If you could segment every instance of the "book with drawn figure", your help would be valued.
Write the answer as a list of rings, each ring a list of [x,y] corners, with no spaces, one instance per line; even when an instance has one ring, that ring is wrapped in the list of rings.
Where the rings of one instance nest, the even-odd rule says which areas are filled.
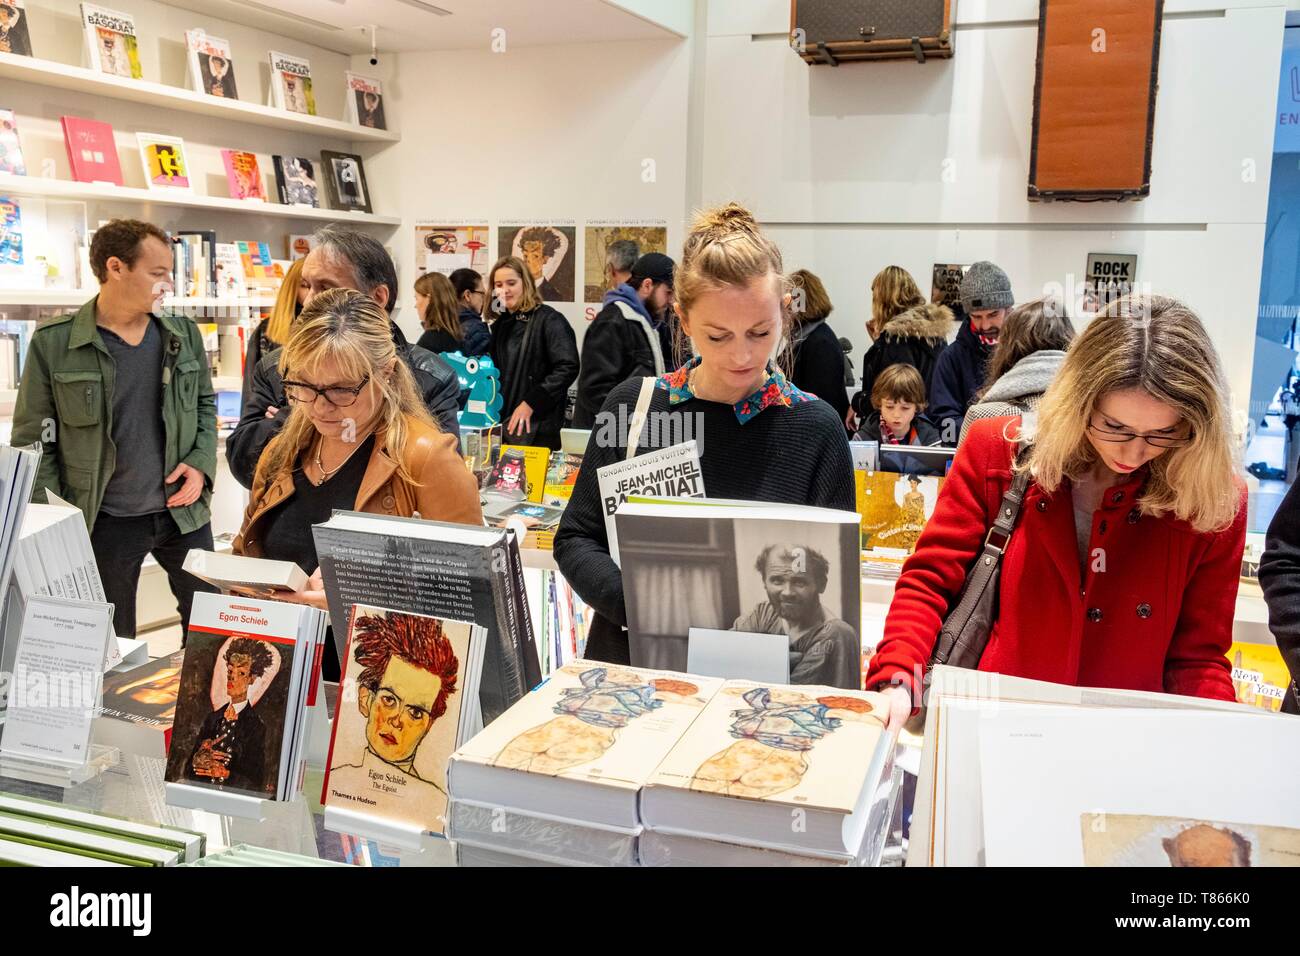
[[[636,794],[724,682],[718,679],[577,660],[564,666],[451,756],[448,780],[452,800],[505,807],[522,813],[633,831],[639,826]]]
[[[310,64],[308,60],[270,50],[271,81],[274,106],[279,109],[316,116],[316,105],[313,90]]]
[[[885,557],[905,557],[914,551],[918,539],[935,507],[944,479],[934,476],[879,471],[873,472],[856,471],[855,476],[857,510],[861,518],[861,549]]]
[[[99,72],[116,76],[138,79],[142,77],[134,18],[129,14],[83,2],[80,6],[87,51],[91,67]]]
[[[1084,867],[1300,867],[1300,829],[1254,824],[1228,823],[1176,817],[1099,812],[1081,814],[1081,827]]]
[[[1238,641],[1231,644],[1227,657],[1232,666],[1232,678],[1237,702],[1275,712],[1280,711],[1291,681],[1291,675],[1279,649],[1275,643],[1259,644]]]
[[[28,24],[28,12],[25,7],[25,0],[3,0],[0,4],[0,53],[28,56],[33,55]]]
[[[807,685],[772,685],[734,680],[726,682],[649,778],[642,796],[643,823],[651,830],[753,846],[845,858],[856,857],[870,829],[881,822],[880,791],[891,771],[893,738],[885,732],[888,699],[876,693]],[[801,827],[791,828],[791,814],[799,810]]]
[[[221,153],[230,189],[231,198],[267,201],[267,195],[260,168],[256,155],[252,152],[223,149]]]
[[[151,190],[191,190],[191,184],[189,167],[186,157],[183,140],[177,137],[141,132],[136,132],[146,181]]]
[[[324,806],[419,826],[424,832],[444,832],[448,805],[446,781],[448,757],[475,732],[478,687],[486,630],[474,624],[358,604],[352,606],[340,699],[334,723],[321,800]]]
[[[327,615],[317,608],[268,600],[203,593],[194,595],[165,778],[168,782],[222,790],[270,800],[288,800],[300,785],[304,711],[317,680]]]
[[[0,173],[16,175],[26,175],[26,167],[18,135],[17,121],[14,111],[7,109],[0,109]],[[0,4],[0,10],[4,5]]]
[[[548,465],[542,499],[543,504],[561,508],[566,507],[571,497],[582,463],[584,455],[571,453],[560,450],[551,453]]]
[[[65,115],[60,118],[73,179],[79,182],[105,182],[121,186],[124,182],[112,127],[108,123]]]
[[[202,29],[192,29],[185,32],[187,55],[191,88],[196,92],[227,99],[238,99],[231,45],[227,40],[206,34]]]
[[[485,497],[513,501],[526,501],[541,504],[550,452],[546,447],[503,445],[499,449],[499,454],[481,489]]]
[[[346,117],[347,121],[365,127],[384,130],[386,126],[382,85],[379,80],[350,72],[346,72],[347,94]]]
[[[319,207],[319,190],[316,177],[315,164],[308,158],[273,155],[273,163],[280,202],[287,205],[301,205],[315,208]],[[291,258],[299,258],[295,253]]]

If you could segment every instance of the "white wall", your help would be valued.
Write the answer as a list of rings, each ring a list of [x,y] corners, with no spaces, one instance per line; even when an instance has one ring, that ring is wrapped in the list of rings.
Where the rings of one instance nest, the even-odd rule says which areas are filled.
[[[704,202],[734,199],[750,204],[781,244],[789,270],[805,266],[823,277],[837,306],[831,325],[854,342],[856,363],[868,344],[869,280],[885,264],[904,265],[928,293],[932,264],[990,259],[1005,267],[1021,301],[1083,276],[1088,252],[1138,253],[1138,280],[1188,300],[1206,319],[1222,356],[1238,409],[1248,400],[1272,147],[1273,120],[1286,0],[1168,0],[1163,32],[1150,199],[1130,204],[1037,204],[1026,200],[1037,33],[1037,3],[1030,0],[962,0],[954,59],[921,65],[908,61],[809,68],[788,49],[789,5],[781,0],[709,0],[701,179]]]
[[[666,219],[670,250],[681,248],[686,186],[686,108],[690,61],[689,43],[678,39],[539,47],[511,47],[507,53],[463,50],[401,55],[387,64],[387,89],[398,98],[402,113],[402,142],[367,158],[367,175],[378,205],[400,211],[404,223],[392,241],[403,285],[399,321],[408,335],[419,331],[409,287],[415,277],[414,223],[436,218],[477,219],[492,224],[490,259],[495,259],[498,221],[531,218],[577,220],[577,286],[582,289],[583,223],[589,220]],[[586,328],[583,305],[555,304],[570,319],[580,339]],[[653,160],[654,181],[644,180],[645,160]]]
[[[229,191],[220,150],[226,148],[257,152],[269,196],[275,198],[272,153],[317,157],[322,148],[351,150],[349,142],[165,109],[6,80],[0,82],[0,107],[15,109],[29,175],[42,176],[46,159],[52,162],[56,178],[72,179],[59,120],[65,114],[109,122],[113,127],[126,186],[146,186],[135,134],[142,131],[183,137],[196,193],[228,198]],[[152,0],[114,0],[106,5],[134,16],[144,79],[188,89],[184,31],[197,27],[231,42],[237,87],[241,100],[265,104],[270,81],[269,49],[309,58],[313,72],[313,84],[319,116],[344,118],[344,73],[349,67],[349,57]],[[308,232],[320,224],[278,218],[270,219],[204,210],[182,210],[126,204],[89,203],[88,212],[91,229],[101,217],[128,216],[145,217],[168,229],[215,228],[221,241],[256,240],[269,242],[274,256],[283,257],[288,233]],[[83,65],[84,39],[77,0],[27,0],[34,56],[72,65]]]

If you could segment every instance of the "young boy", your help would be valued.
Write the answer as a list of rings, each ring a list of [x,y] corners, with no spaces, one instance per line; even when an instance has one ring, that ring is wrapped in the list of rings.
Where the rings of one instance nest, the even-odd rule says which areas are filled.
[[[917,369],[907,364],[894,364],[884,369],[876,379],[869,398],[875,411],[863,422],[860,430],[853,438],[859,441],[876,441],[884,445],[913,445],[932,446],[941,444],[941,437],[935,426],[922,414],[927,407],[924,381]]]

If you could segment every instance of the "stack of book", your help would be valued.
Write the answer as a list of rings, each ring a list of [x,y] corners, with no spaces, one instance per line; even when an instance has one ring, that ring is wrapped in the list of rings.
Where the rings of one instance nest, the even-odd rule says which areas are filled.
[[[519,548],[513,536],[503,530],[351,512],[336,512],[329,521],[312,528],[340,660],[346,659],[342,643],[351,606],[359,604],[479,625],[487,630],[479,692],[480,717],[484,725],[492,722],[542,680],[526,594]]]
[[[318,609],[296,604],[199,592],[193,600],[165,778],[167,782],[269,800],[287,800],[302,787],[306,708],[315,703],[326,624],[325,614]]]
[[[204,856],[206,840],[202,834],[169,826],[142,824],[31,798],[0,794],[0,865],[40,866],[169,866],[196,862]]]
[[[540,570],[535,577],[529,578],[530,606],[538,612],[534,621],[542,673],[549,674],[566,664],[583,657],[592,610],[574,590],[572,586],[558,571]]]
[[[454,754],[447,774],[452,806],[448,836],[458,844],[463,865],[525,861],[573,865],[861,865],[877,858],[891,813],[893,738],[884,732],[884,701],[878,695],[824,687],[765,685],[575,660]]]
[[[293,868],[310,867],[331,867],[348,866],[346,864],[283,851],[265,849],[241,844],[208,855],[182,865],[198,867],[285,867]]]

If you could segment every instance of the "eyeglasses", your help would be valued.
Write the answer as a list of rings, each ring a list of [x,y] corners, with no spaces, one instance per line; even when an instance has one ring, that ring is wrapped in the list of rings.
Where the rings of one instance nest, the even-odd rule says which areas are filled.
[[[336,407],[347,407],[354,404],[360,392],[370,382],[370,376],[366,375],[360,383],[354,387],[336,386],[321,389],[306,383],[291,381],[283,382],[285,397],[290,401],[303,404],[313,404],[318,396],[324,397],[329,404]]]
[[[1167,449],[1184,447],[1190,444],[1192,440],[1190,427],[1184,436],[1140,435],[1135,433],[1111,429],[1096,425],[1090,419],[1088,427],[1099,441],[1110,443],[1127,443],[1139,438],[1154,447]]]

